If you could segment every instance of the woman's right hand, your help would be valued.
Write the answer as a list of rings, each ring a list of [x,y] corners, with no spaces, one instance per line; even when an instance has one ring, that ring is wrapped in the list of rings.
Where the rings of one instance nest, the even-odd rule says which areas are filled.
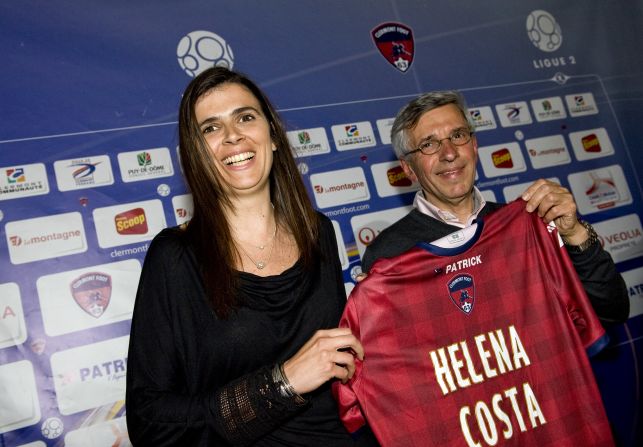
[[[287,379],[297,393],[302,394],[313,391],[329,380],[335,378],[339,379],[344,383],[352,377],[355,371],[355,357],[363,361],[364,355],[363,347],[360,342],[351,332],[349,328],[335,328],[326,330],[318,330],[300,349],[295,355],[284,363],[283,370]]]

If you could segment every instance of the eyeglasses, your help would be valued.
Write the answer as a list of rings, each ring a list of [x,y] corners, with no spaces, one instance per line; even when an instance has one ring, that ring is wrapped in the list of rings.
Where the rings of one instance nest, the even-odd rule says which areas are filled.
[[[436,153],[441,149],[443,141],[448,140],[455,146],[461,146],[470,142],[474,132],[473,132],[465,128],[454,130],[449,137],[441,139],[433,138],[433,137],[426,139],[415,149],[404,154],[407,156],[417,152],[420,152],[425,155],[431,155]]]

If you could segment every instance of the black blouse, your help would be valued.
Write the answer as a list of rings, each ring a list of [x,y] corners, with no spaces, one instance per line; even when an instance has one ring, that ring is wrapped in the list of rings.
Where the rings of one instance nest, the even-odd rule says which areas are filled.
[[[328,383],[306,396],[307,404],[299,405],[277,392],[270,374],[272,366],[289,358],[319,329],[336,327],[346,301],[334,232],[330,220],[321,215],[320,245],[323,257],[312,272],[305,271],[300,260],[280,275],[262,277],[240,272],[240,295],[242,306],[227,320],[218,319],[208,305],[194,252],[178,229],[167,229],[158,234],[151,244],[143,266],[132,322],[128,360],[126,408],[129,435],[134,445],[212,446],[217,445],[283,445],[332,446],[355,445],[340,422]]]

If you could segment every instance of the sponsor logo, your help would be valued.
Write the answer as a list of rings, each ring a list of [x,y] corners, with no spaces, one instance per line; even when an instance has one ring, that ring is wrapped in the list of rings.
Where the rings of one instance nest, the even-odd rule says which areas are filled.
[[[376,144],[375,136],[370,122],[366,121],[364,122],[335,125],[331,127],[331,129],[337,150],[343,151],[375,146]]]
[[[192,219],[193,213],[193,200],[191,194],[183,194],[185,195],[174,196],[172,199],[172,203],[175,214],[176,225],[180,225],[187,222]]]
[[[571,159],[564,139],[561,134],[533,139],[525,140],[525,145],[531,161],[532,166],[537,169],[558,165],[570,163]]]
[[[372,29],[371,34],[373,40],[381,55],[394,67],[402,73],[406,72],[410,67],[413,61],[414,53],[414,42],[412,30],[404,24],[393,22],[387,22],[379,25]]]
[[[574,117],[590,115],[598,113],[598,108],[593,95],[590,91],[585,93],[566,95],[565,100],[571,116]]]
[[[496,105],[496,110],[500,119],[501,125],[504,127],[509,127],[533,123],[526,102],[518,102],[516,103],[509,103]]]
[[[537,121],[541,122],[565,118],[567,116],[561,97],[551,97],[547,98],[543,98],[530,101]]]
[[[87,246],[84,229],[80,212],[68,213],[6,223],[5,229],[11,262],[15,264],[20,264],[40,260],[54,258],[83,252],[87,250]]]
[[[117,214],[114,218],[115,228],[118,234],[125,235],[139,235],[146,234],[148,231],[147,219],[143,208],[136,208]]]
[[[361,259],[366,248],[375,238],[381,231],[407,214],[412,208],[410,205],[371,213],[355,215],[351,217],[350,221],[354,239],[357,245],[357,250]]]
[[[54,162],[54,169],[56,176],[57,183],[59,191],[65,191],[95,187],[104,186],[113,184],[113,178],[110,158],[106,155],[66,160],[59,160]]]
[[[203,71],[211,67],[220,66],[232,69],[234,64],[234,57],[233,52],[229,44],[219,35],[209,31],[197,30],[189,33],[181,38],[177,46],[176,55],[181,68],[189,77],[194,77]]]
[[[118,156],[120,171],[123,182],[129,182],[140,181],[155,178],[171,176],[174,172],[169,150],[168,148],[157,148],[143,151],[136,151],[119,153]]]
[[[604,157],[614,154],[614,148],[605,127],[569,133],[569,136],[576,158],[581,161]]]
[[[479,158],[485,174],[488,177],[492,177],[506,175],[510,173],[521,172],[526,170],[526,165],[520,148],[518,143],[513,142],[479,148]]]
[[[165,216],[162,203],[157,199],[94,209],[93,215],[99,246],[103,248],[146,241],[151,239],[166,226]]]
[[[629,318],[643,314],[643,267],[621,273],[626,285],[628,291],[630,302],[630,309]]]
[[[513,168],[513,163],[510,152],[506,147],[497,151],[492,152],[491,156],[492,158],[493,165],[498,168]]]
[[[473,311],[475,300],[475,287],[473,277],[468,274],[458,274],[449,281],[447,285],[449,295],[454,305],[464,313],[468,315]]]
[[[82,275],[71,282],[70,288],[73,298],[83,311],[95,318],[98,318],[102,316],[110,302],[112,287],[111,276],[104,273],[96,272],[90,272]]]
[[[632,202],[632,198],[625,178],[622,169],[619,165],[613,165],[604,168],[576,173],[568,175],[568,178],[572,191],[577,203],[578,209],[581,214],[588,214],[615,207],[626,205]]]
[[[638,257],[643,255],[643,230],[639,216],[635,214],[628,215],[600,222],[593,225],[605,250],[609,252],[615,262],[620,262]]]
[[[27,334],[24,315],[19,288],[16,283],[0,284],[0,349],[11,346],[16,346],[26,342]]]
[[[0,169],[4,174],[0,174],[0,201],[24,197],[47,194],[49,191],[49,186],[45,166],[41,163],[20,166],[6,167]]]
[[[295,131],[288,131],[287,134],[288,139],[295,152],[296,157],[301,157],[329,153],[331,149],[327,138],[326,131],[322,126],[318,128],[314,128]]]
[[[124,336],[67,350],[55,352],[51,357],[51,366],[58,407],[61,414],[68,415],[125,399],[125,383],[127,360],[128,337]]]
[[[598,137],[594,134],[590,134],[581,138],[582,148],[587,152],[601,152],[601,148],[600,143]]]
[[[125,260],[42,276],[37,279],[36,283],[45,331],[48,336],[57,336],[126,320],[131,318],[141,267],[140,261],[136,259]]]
[[[387,175],[388,181],[391,186],[402,187],[412,186],[412,181],[407,177],[403,170],[401,166],[396,166],[387,170]]]
[[[469,112],[475,127],[475,131],[480,131],[489,130],[497,128],[497,126],[491,107],[485,106],[481,107],[469,109]]]

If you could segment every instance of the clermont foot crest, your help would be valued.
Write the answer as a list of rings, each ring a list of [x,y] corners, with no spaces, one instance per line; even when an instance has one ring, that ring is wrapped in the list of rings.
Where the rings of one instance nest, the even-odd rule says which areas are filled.
[[[388,22],[379,25],[372,30],[371,34],[375,44],[382,55],[389,63],[402,72],[406,72],[411,65],[414,55],[414,41],[412,31],[409,27],[400,23]]]
[[[451,279],[447,285],[450,297],[452,301],[460,310],[466,314],[470,314],[473,309],[475,298],[475,288],[473,278],[470,274],[458,274]]]
[[[72,281],[70,285],[71,292],[76,303],[88,314],[95,318],[99,318],[106,310],[110,302],[112,287],[111,276],[106,274],[94,272],[84,274]]]

